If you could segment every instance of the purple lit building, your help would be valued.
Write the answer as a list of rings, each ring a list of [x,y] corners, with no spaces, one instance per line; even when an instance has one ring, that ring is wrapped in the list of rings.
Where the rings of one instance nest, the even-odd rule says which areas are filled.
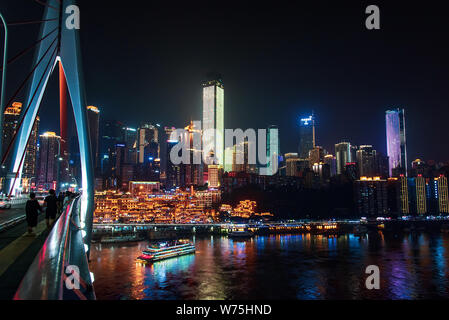
[[[390,110],[386,111],[386,125],[387,147],[387,151],[389,159],[389,173],[391,177],[397,175],[398,173],[407,175],[407,162],[406,141],[405,118],[405,113],[404,109],[397,109],[395,110]]]

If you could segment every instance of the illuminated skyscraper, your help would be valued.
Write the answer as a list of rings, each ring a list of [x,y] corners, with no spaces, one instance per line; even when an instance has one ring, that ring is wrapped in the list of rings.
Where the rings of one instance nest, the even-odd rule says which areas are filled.
[[[159,151],[160,153],[159,144],[159,132],[157,126],[155,126],[150,124],[146,124],[141,126],[138,130],[138,163],[142,164],[146,162],[151,157],[155,158],[159,158]],[[157,155],[152,151],[154,148],[158,148]]]
[[[337,166],[336,157],[330,154],[324,157],[324,163],[325,163],[329,166],[330,174],[331,177],[335,176],[337,173]]]
[[[220,166],[218,165],[209,165],[208,168],[208,187],[214,189],[219,188],[220,186]]]
[[[448,189],[448,185],[447,178],[443,175],[442,175],[437,178],[434,178],[434,195],[438,202],[437,209],[438,207],[438,213],[440,214],[444,213],[445,214],[449,213],[449,204]]]
[[[185,163],[181,164],[181,187],[200,186],[204,186],[204,177],[203,166],[201,162],[202,156],[202,151],[200,146],[195,146],[195,141],[201,141],[201,130],[195,126],[195,122],[192,121],[189,125],[185,127],[185,131],[184,135],[182,139],[187,143],[187,147],[189,154],[189,163],[187,164]]]
[[[127,151],[127,153],[126,162],[130,164],[136,164],[137,162],[137,129],[128,127],[124,127],[123,130],[123,141],[126,147]]]
[[[322,147],[318,146],[316,146],[311,150],[309,152],[309,156],[308,156],[311,169],[312,168],[314,164],[319,164],[323,162],[324,161],[325,151]]]
[[[337,165],[337,174],[343,174],[346,164],[352,162],[351,148],[351,144],[348,142],[342,142],[335,145],[335,150]]]
[[[419,215],[423,215],[427,213],[427,207],[426,186],[426,182],[422,175],[417,176],[419,177],[413,178],[411,178],[415,180],[414,184],[416,189],[413,190],[416,207],[416,213]]]
[[[211,158],[214,155],[214,163],[223,166],[224,164],[224,86],[220,75],[215,75],[213,78],[203,83],[203,137],[204,141],[203,148],[205,148],[206,155]]]
[[[168,190],[180,186],[180,165],[173,163],[170,158],[170,154],[173,147],[179,143],[178,139],[173,141],[171,138],[171,134],[177,129],[173,127],[165,127],[166,145],[165,149],[166,153],[164,158],[165,170],[165,188]]]
[[[46,132],[40,136],[38,164],[39,164],[38,175],[38,186],[48,190],[49,189],[56,189],[56,185],[58,178],[58,171],[59,167],[58,164],[60,153],[60,147],[61,137],[57,136],[55,132]]]
[[[376,165],[376,150],[374,150],[373,146],[369,145],[361,145],[359,149],[356,153],[356,158],[359,172],[359,176],[373,176],[377,174],[379,170],[377,170]]]
[[[225,161],[224,168],[224,172],[229,172],[233,171],[233,167],[234,151],[234,147],[229,147],[225,149],[224,154]]]
[[[284,155],[286,166],[286,176],[298,176],[299,171],[298,168],[297,164],[299,160],[298,154],[296,153],[289,153]]]
[[[18,102],[14,102],[12,105],[5,110],[4,115],[3,140],[2,149],[3,147],[3,155],[4,155],[13,138],[17,131],[17,127],[19,122],[22,107],[22,103]]]
[[[300,124],[299,133],[300,137],[299,148],[299,157],[302,159],[308,159],[310,151],[314,148],[316,143],[315,134],[315,116],[312,114],[311,116],[304,118],[300,119]]]
[[[98,163],[99,141],[99,113],[100,113],[98,108],[94,106],[88,106],[87,109],[88,127],[90,139],[94,168],[97,168]]]
[[[381,216],[385,216],[388,212],[387,184],[387,180],[384,180],[379,177],[362,177],[354,182],[354,191],[356,204],[356,208],[359,216],[364,216],[372,219]]]
[[[268,128],[267,133],[267,151],[268,165],[261,169],[260,174],[263,175],[273,176],[278,172],[279,164],[280,149],[278,127],[273,125]]]
[[[40,119],[37,115],[35,123],[31,132],[28,144],[26,150],[26,154],[24,162],[23,173],[24,178],[31,178],[36,177],[37,154],[38,134]]]
[[[406,140],[405,117],[405,113],[404,109],[398,109],[394,110],[390,110],[386,111],[386,125],[387,147],[387,151],[389,159],[389,172],[390,176],[393,176],[394,170],[399,173],[407,175],[407,163]]]

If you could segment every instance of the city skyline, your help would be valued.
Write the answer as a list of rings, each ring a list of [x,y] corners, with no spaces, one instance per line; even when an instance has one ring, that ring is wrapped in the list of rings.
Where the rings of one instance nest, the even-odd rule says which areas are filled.
[[[199,22],[195,19],[202,11],[189,10],[187,15],[178,8],[167,22],[168,8],[161,7],[152,23],[137,13],[141,28],[135,29],[133,23],[124,21],[120,35],[130,31],[148,33],[148,41],[137,58],[133,55],[140,42],[140,36],[129,37],[129,44],[121,56],[111,49],[106,56],[100,54],[99,45],[108,48],[115,31],[107,17],[118,15],[114,8],[101,8],[96,3],[86,3],[82,12],[83,59],[86,70],[86,81],[89,87],[88,103],[100,107],[103,117],[122,120],[131,126],[137,126],[142,118],[168,126],[185,127],[185,120],[202,118],[201,92],[198,86],[210,70],[223,72],[227,95],[226,102],[225,126],[231,128],[264,128],[273,124],[280,127],[281,153],[293,152],[297,149],[298,121],[303,114],[317,113],[317,144],[330,151],[338,141],[348,140],[355,145],[373,145],[379,152],[386,154],[384,127],[378,127],[383,120],[385,110],[398,107],[406,109],[408,120],[408,151],[410,160],[418,158],[445,161],[449,158],[449,151],[429,139],[430,134],[443,135],[448,98],[444,83],[447,66],[443,57],[447,55],[447,48],[439,42],[440,20],[434,19],[419,26],[420,33],[410,42],[409,30],[404,30],[400,23],[418,29],[404,16],[393,16],[397,5],[393,4],[383,7],[383,26],[392,32],[367,33],[362,20],[356,19],[362,12],[362,6],[343,10],[336,5],[321,6],[309,4],[304,7],[314,14],[316,21],[295,10],[296,20],[283,10],[278,12],[277,19],[267,26],[262,23],[269,10],[263,6],[245,22],[243,16],[232,12],[230,6],[224,6],[222,12],[213,17],[222,23],[216,32],[222,44],[209,46],[208,38],[213,32],[202,29],[212,18]],[[43,131],[52,131],[56,126],[56,82],[51,79],[48,93],[44,97],[41,127]],[[102,71],[120,57],[131,63],[129,69],[116,71],[105,79]],[[19,1],[6,4],[10,21],[22,18]],[[27,64],[13,66],[10,71],[11,83],[18,82],[15,75],[30,68]],[[229,15],[245,27],[237,34],[225,19]],[[318,28],[322,20],[329,20],[336,23],[332,32]],[[259,37],[253,38],[251,46],[243,44],[247,36],[255,31],[260,26]],[[21,46],[19,33],[11,38],[11,51]],[[417,47],[435,46],[439,49],[423,51]],[[398,38],[402,39],[401,48],[390,43]],[[344,36],[342,44],[338,44],[331,38]],[[401,8],[412,15],[416,13],[413,8]],[[123,105],[129,106],[129,112],[122,114]],[[187,52],[185,56],[175,53],[180,49]],[[157,30],[162,30],[167,37],[161,38]],[[428,110],[442,114],[436,118]],[[205,42],[198,41],[200,35],[205,36]],[[90,19],[101,11],[98,19]],[[250,9],[242,6],[242,13]],[[100,23],[104,28],[95,28]],[[165,56],[159,54],[163,49]]]

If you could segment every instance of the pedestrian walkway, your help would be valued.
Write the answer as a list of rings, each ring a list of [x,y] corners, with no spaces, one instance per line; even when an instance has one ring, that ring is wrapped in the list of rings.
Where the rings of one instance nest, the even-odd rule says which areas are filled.
[[[47,230],[44,215],[40,213],[39,218],[39,222],[35,230],[35,236],[28,235],[26,222],[24,221],[13,227],[0,233],[0,300],[7,300],[12,299],[22,279],[39,251],[42,247],[49,232]]]

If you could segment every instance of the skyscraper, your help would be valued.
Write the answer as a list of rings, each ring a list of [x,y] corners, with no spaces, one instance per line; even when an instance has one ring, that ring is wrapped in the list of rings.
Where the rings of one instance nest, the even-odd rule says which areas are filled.
[[[300,134],[299,151],[299,157],[302,159],[307,159],[309,156],[309,152],[314,148],[316,143],[315,134],[315,117],[313,114],[310,116],[305,118],[301,118],[300,121],[299,136]]]
[[[434,178],[434,190],[435,198],[438,199],[438,213],[442,214],[442,213],[446,214],[449,213],[449,203],[448,186],[448,182],[446,176],[442,175],[441,174],[438,178]]]
[[[389,173],[392,177],[395,169],[398,173],[407,175],[407,163],[406,140],[405,117],[405,113],[404,109],[386,110],[386,125],[387,147],[387,151],[389,159]]]
[[[137,129],[128,127],[124,127],[123,130],[123,141],[126,147],[127,151],[127,153],[126,162],[130,164],[136,164],[137,162]]]
[[[149,124],[143,124],[138,130],[138,161],[139,164],[145,163],[150,157],[157,158],[159,157],[159,132],[157,127],[153,125]],[[158,150],[156,155],[153,149],[154,149],[156,146]]]
[[[166,153],[164,158],[165,170],[165,188],[170,189],[175,188],[180,185],[180,165],[174,164],[171,160],[170,155],[172,148],[180,142],[177,140],[171,140],[171,134],[177,129],[173,127],[165,127],[165,134],[167,139],[166,141],[166,145],[165,149]]]
[[[61,137],[57,136],[55,132],[47,132],[41,135],[40,134],[39,154],[39,158],[38,162],[39,166],[38,175],[38,186],[45,189],[56,189],[56,185],[58,178],[58,171],[59,167],[58,164],[60,153],[60,147]]]
[[[330,154],[329,154],[324,157],[324,164],[325,162],[328,166],[329,164],[330,172],[330,176],[332,177],[336,175],[337,173],[337,164],[336,157]]]
[[[279,139],[278,126],[273,125],[268,128],[267,133],[267,154],[268,164],[263,168],[261,168],[260,173],[262,175],[272,176],[276,174],[278,170],[279,166],[280,147],[279,143]]]
[[[36,177],[37,154],[38,134],[40,119],[37,115],[32,131],[31,130],[29,141],[26,150],[26,154],[24,162],[23,171],[23,176],[26,178],[31,178]]]
[[[325,151],[322,147],[318,146],[317,146],[310,150],[309,153],[309,159],[310,167],[312,168],[314,164],[318,164],[324,161]]]
[[[286,176],[298,176],[299,171],[298,170],[297,162],[299,161],[299,158],[297,153],[289,153],[284,155],[286,166]]]
[[[93,162],[94,168],[97,168],[98,164],[99,141],[99,113],[100,113],[98,108],[94,106],[87,106],[87,110],[88,126],[90,138],[92,153]]]
[[[195,122],[191,121],[189,125],[184,128],[185,130],[182,140],[187,143],[187,147],[189,154],[189,164],[185,163],[181,164],[181,186],[185,187],[196,186],[204,186],[204,177],[203,166],[201,162],[202,152],[201,147],[195,145],[195,140],[200,141],[201,137],[201,130],[195,126]]]
[[[360,177],[364,176],[371,177],[375,176],[378,172],[376,165],[376,152],[372,145],[361,145],[359,149],[356,153],[356,157],[358,166],[359,174]]]
[[[214,163],[223,166],[224,164],[224,86],[220,75],[210,75],[208,80],[203,83],[203,137],[204,141],[203,148],[210,160],[214,155]]]
[[[12,105],[5,110],[4,115],[3,140],[2,149],[4,155],[8,147],[17,131],[17,127],[19,122],[22,107],[22,103],[18,102],[14,102]]]
[[[368,178],[363,176],[361,179],[354,182],[354,191],[357,213],[358,211],[359,216],[364,216],[372,219],[380,216],[384,216],[388,213],[387,190],[387,180],[384,180],[379,177]]]
[[[351,149],[351,144],[348,142],[342,142],[335,145],[335,150],[337,165],[337,174],[343,174],[346,164],[352,162]]]

